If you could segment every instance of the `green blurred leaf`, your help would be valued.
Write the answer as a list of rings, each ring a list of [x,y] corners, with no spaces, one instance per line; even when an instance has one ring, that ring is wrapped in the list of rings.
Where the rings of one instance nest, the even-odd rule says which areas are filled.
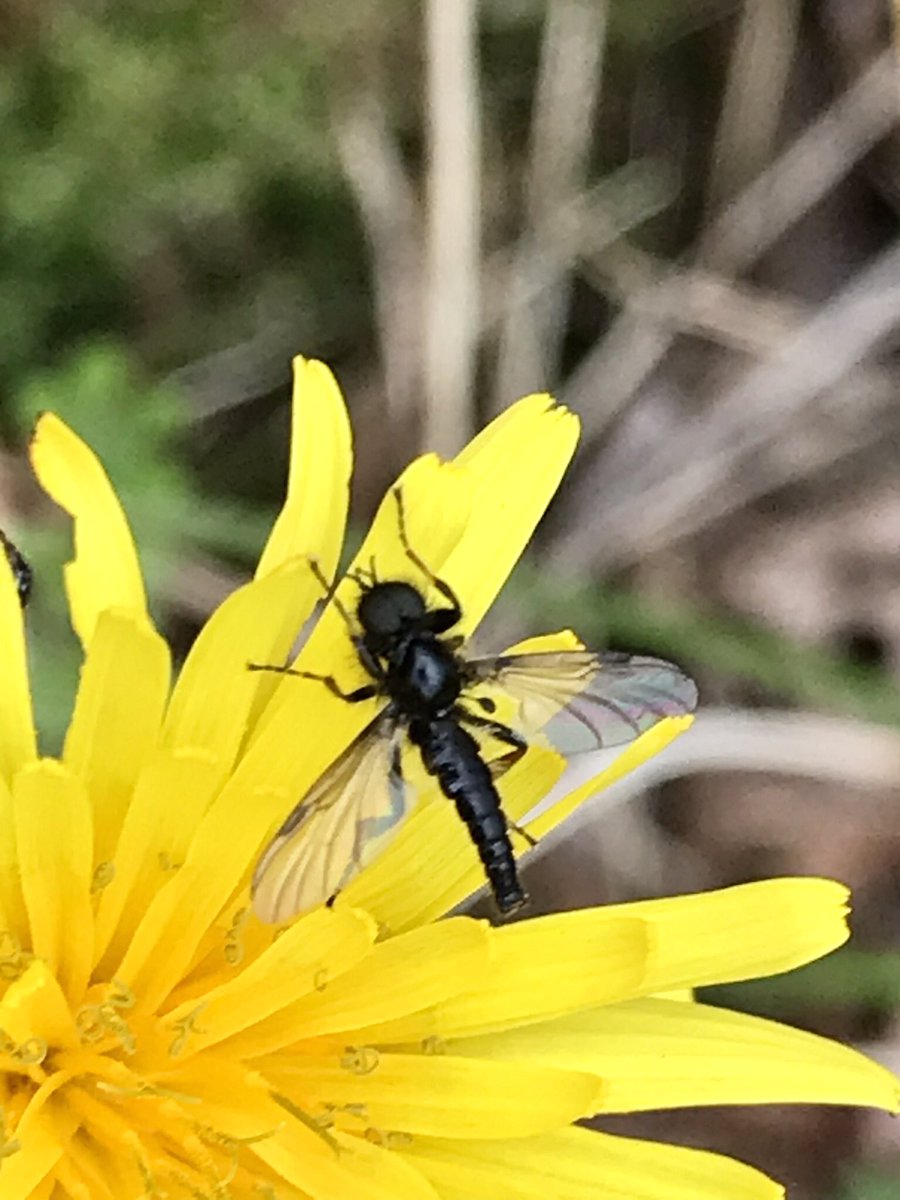
[[[834,1194],[833,1200],[895,1200],[900,1192],[900,1164],[896,1170],[890,1171],[885,1168],[855,1167],[847,1171],[844,1178]]]
[[[888,1013],[900,1008],[900,952],[873,952],[846,946],[824,958],[786,974],[702,990],[703,998],[723,1005],[774,1017],[798,1010],[848,1010],[866,1008]]]

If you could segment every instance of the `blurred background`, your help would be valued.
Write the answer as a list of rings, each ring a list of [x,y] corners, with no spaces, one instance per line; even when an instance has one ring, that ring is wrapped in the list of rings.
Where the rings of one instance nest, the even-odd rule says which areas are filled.
[[[359,532],[392,475],[422,447],[453,453],[480,424],[523,393],[549,388],[582,416],[585,439],[564,490],[483,633],[492,648],[527,633],[573,625],[589,643],[671,656],[699,678],[707,712],[665,758],[594,807],[578,838],[536,861],[527,878],[538,907],[548,909],[723,885],[778,873],[829,873],[855,889],[855,944],[795,976],[715,991],[714,999],[842,1037],[900,1068],[900,261],[900,92],[889,0],[336,0],[326,5],[286,0],[0,0],[0,521],[32,559],[38,576],[29,622],[45,749],[59,747],[77,675],[78,652],[64,615],[58,569],[70,552],[68,524],[32,484],[23,450],[36,412],[54,408],[97,448],[122,496],[140,544],[157,617],[182,655],[211,608],[248,574],[278,504],[286,472],[290,356],[299,351],[332,363],[353,409],[358,455],[353,514]],[[900,1182],[898,1138],[890,1119],[856,1111],[799,1107],[673,1114],[605,1126],[732,1152],[784,1180],[795,1200],[895,1200]]]

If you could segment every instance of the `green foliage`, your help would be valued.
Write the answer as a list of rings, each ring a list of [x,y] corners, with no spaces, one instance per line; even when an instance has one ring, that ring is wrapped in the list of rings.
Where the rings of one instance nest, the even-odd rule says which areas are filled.
[[[703,1000],[767,1016],[783,1019],[796,1012],[866,1010],[889,1014],[900,1008],[900,952],[873,952],[846,946],[838,951],[799,969],[766,979],[759,979],[703,990]]]
[[[846,1172],[845,1177],[834,1195],[834,1200],[896,1200],[900,1178],[900,1169],[892,1171],[882,1169],[857,1167]]]
[[[189,0],[160,5],[151,0],[124,5],[54,6],[43,25],[7,56],[0,85],[0,131],[5,167],[0,187],[0,384],[15,383],[32,363],[50,360],[59,342],[112,334],[135,338],[152,317],[154,345],[146,347],[158,361],[179,361],[247,334],[248,298],[277,316],[289,293],[295,315],[307,309],[305,323],[330,296],[360,269],[362,257],[353,236],[334,237],[341,222],[355,228],[329,139],[325,79],[329,46],[327,26],[310,38],[298,21],[280,24],[232,0],[200,6]]]

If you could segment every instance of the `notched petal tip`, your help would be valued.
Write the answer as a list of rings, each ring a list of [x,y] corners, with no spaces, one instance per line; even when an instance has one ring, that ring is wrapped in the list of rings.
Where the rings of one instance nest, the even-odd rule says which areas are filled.
[[[73,517],[75,524],[75,559],[66,566],[65,577],[73,625],[84,646],[89,643],[99,614],[110,607],[120,607],[147,614],[146,596],[137,552],[127,519],[105,469],[90,447],[60,418],[48,411],[37,421],[29,448],[30,459],[40,485],[55,502]]]

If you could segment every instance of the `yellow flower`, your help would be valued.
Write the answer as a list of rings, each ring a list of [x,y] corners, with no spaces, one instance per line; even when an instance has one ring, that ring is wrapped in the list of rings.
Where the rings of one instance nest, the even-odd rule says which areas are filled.
[[[448,803],[424,803],[384,854],[330,906],[303,915],[277,934],[248,912],[248,882],[260,849],[291,807],[372,716],[371,704],[345,705],[315,681],[248,672],[246,661],[280,662],[321,595],[309,558],[333,578],[343,537],[350,466],[349,427],[340,394],[325,366],[297,359],[291,470],[287,498],[252,582],[227,599],[201,632],[171,692],[169,650],[150,622],[136,550],[108,479],[89,449],[54,416],[40,419],[32,458],[43,487],[74,517],[76,556],[65,572],[69,604],[86,656],[62,759],[39,758],[33,726],[20,607],[11,571],[0,555],[0,628],[5,676],[0,698],[0,1049],[3,1058],[0,1199],[97,1200],[149,1197],[266,1197],[347,1200],[618,1199],[755,1200],[781,1191],[757,1171],[714,1155],[589,1132],[571,1124],[583,1116],[700,1104],[794,1101],[897,1106],[894,1077],[849,1049],[785,1027],[677,998],[678,990],[785,970],[831,950],[845,938],[845,890],[822,879],[780,880],[715,893],[551,916],[497,929],[465,917],[434,921],[482,882],[472,847]],[[401,476],[412,539],[462,596],[467,632],[477,624],[521,552],[558,483],[576,440],[576,420],[545,397],[529,397],[511,409],[450,464],[422,457]],[[352,678],[359,670],[341,618],[329,604],[302,652],[303,668]],[[553,754],[533,752],[504,779],[504,802],[514,817],[528,811],[561,770]],[[407,573],[393,505],[385,504],[359,554],[387,577]],[[635,744],[614,769],[620,773],[660,747],[686,723],[664,720]],[[530,827],[541,834],[582,798],[578,793]]]

